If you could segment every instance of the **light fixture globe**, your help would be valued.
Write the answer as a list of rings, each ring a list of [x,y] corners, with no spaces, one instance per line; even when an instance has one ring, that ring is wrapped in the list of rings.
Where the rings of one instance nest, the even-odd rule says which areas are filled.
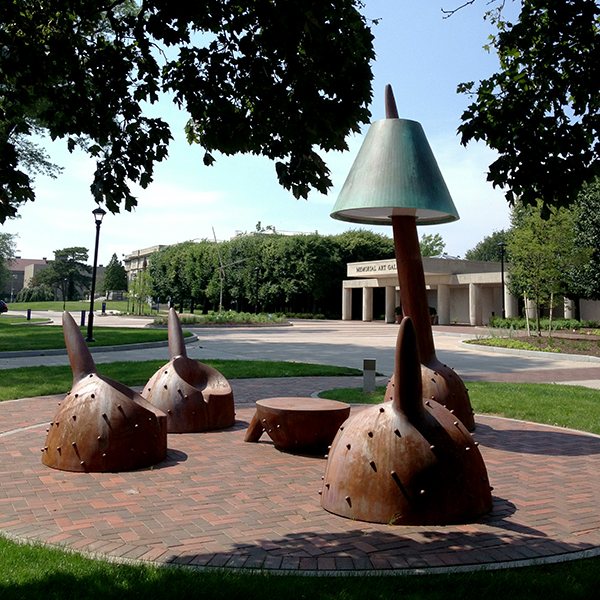
[[[417,224],[437,224],[455,221],[459,216],[422,127],[417,121],[387,117],[372,124],[330,215],[335,219],[357,223],[376,225],[391,225],[391,216],[415,216]]]

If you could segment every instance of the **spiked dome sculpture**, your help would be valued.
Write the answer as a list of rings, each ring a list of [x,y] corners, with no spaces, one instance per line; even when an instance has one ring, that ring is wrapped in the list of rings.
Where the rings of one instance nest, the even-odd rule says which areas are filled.
[[[415,331],[411,320],[405,317],[400,327],[396,350],[393,401],[366,409],[348,420],[340,429],[330,449],[321,495],[321,504],[327,511],[346,517],[369,522],[404,525],[449,524],[471,522],[492,508],[492,498],[485,465],[476,444],[467,430],[452,413],[436,402],[422,401],[421,370]]]
[[[73,388],[60,405],[49,428],[42,456],[43,464],[60,470],[88,472],[114,472],[138,469],[153,465],[165,459],[167,454],[167,420],[165,414],[150,404],[140,395],[124,385],[98,374],[90,352],[80,331],[69,313],[63,312],[63,329],[68,353],[73,373]]]
[[[372,124],[331,213],[332,218],[358,223],[382,225],[392,224],[403,314],[410,317],[414,324],[422,359],[424,397],[435,400],[451,409],[469,430],[476,428],[467,389],[458,375],[450,368],[439,361],[435,352],[422,261],[416,228],[416,224],[438,224],[458,220],[458,214],[422,128],[418,122],[399,119],[391,87],[386,87],[386,118]],[[392,396],[389,388],[387,400]]]
[[[184,338],[180,323],[175,310],[171,307],[168,318],[168,329],[170,362],[156,372],[146,385],[142,394],[149,402],[167,414],[167,428],[169,433],[198,432],[222,429],[234,426],[235,419],[233,392],[225,377],[214,368],[187,357]]]

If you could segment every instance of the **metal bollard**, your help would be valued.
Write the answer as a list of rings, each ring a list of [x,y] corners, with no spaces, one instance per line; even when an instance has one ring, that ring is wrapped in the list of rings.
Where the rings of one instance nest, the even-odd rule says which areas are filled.
[[[363,359],[363,393],[375,392],[376,388],[376,359]]]
[[[84,327],[85,325],[85,320],[86,312],[87,311],[83,310],[81,312],[81,327]]]
[[[31,309],[27,309],[27,321],[30,321],[31,319]]]
[[[102,314],[104,315],[106,312],[106,302],[102,302]]]

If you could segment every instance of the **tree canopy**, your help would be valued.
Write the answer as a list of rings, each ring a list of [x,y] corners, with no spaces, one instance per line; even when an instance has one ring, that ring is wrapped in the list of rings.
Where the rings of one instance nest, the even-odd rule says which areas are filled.
[[[10,262],[15,256],[15,250],[16,246],[15,242],[14,235],[7,233],[0,232],[0,291],[1,291],[5,283],[10,277]]]
[[[167,156],[171,132],[165,120],[144,115],[144,105],[156,103],[164,92],[172,95],[176,104],[190,115],[186,130],[189,142],[202,145],[205,165],[214,162],[216,152],[263,154],[274,161],[278,180],[297,197],[305,197],[312,188],[325,193],[332,184],[328,169],[317,150],[347,150],[346,136],[370,120],[372,35],[358,8],[361,0],[254,0],[206,0],[202,2],[179,2],[120,0],[6,0],[0,3],[0,222],[16,215],[20,204],[34,199],[32,180],[18,143],[40,128],[53,139],[64,139],[71,151],[78,145],[97,161],[90,192],[113,213],[137,205],[129,187],[132,182],[145,188],[152,182],[155,164]]]
[[[483,240],[477,244],[471,249],[467,250],[465,254],[465,259],[475,261],[495,261],[500,262],[501,258],[501,249],[499,245],[501,243],[506,243],[509,233],[503,229],[498,231],[494,231],[490,236],[485,236]]]
[[[591,254],[588,260],[581,264],[572,266],[570,270],[570,284],[569,295],[590,300],[600,300],[600,179],[589,184],[585,184],[574,206],[576,214],[575,225],[575,243],[580,247],[586,247],[591,249]]]
[[[115,252],[114,253],[105,270],[102,285],[102,292],[115,291],[122,291],[127,290],[127,274],[125,268],[118,258]]]
[[[567,294],[569,290],[571,269],[588,263],[591,249],[576,245],[575,226],[576,212],[563,208],[550,208],[550,216],[544,220],[542,216],[542,205],[541,200],[536,207],[517,204],[511,216],[512,229],[508,238],[508,250],[510,255],[509,276],[509,290],[514,297],[528,297],[536,307],[537,323],[537,330],[540,331],[539,319],[541,306],[548,305],[552,310],[554,302],[554,296]]]
[[[47,285],[61,290],[62,297],[67,300],[78,300],[82,293],[88,289],[91,282],[91,274],[92,268],[83,261],[88,261],[88,250],[83,247],[70,247],[54,251],[55,261],[49,261],[48,267],[36,273],[31,283],[32,287]]]
[[[348,262],[385,259],[394,257],[393,239],[369,231],[357,230],[333,236],[322,236],[317,234],[288,236],[276,234],[259,234],[241,236],[218,244],[223,263],[227,265],[223,287],[223,307],[252,312],[256,308],[268,312],[318,313],[334,317],[340,314],[340,291],[346,275]],[[220,297],[219,261],[214,241],[205,240],[197,243],[187,242],[163,248],[150,257],[147,269],[151,282],[150,294],[164,303],[170,298],[175,305],[189,304],[192,310],[196,307],[202,310],[218,309]]]
[[[490,166],[487,180],[505,189],[508,202],[512,205],[518,200],[534,207],[541,198],[544,217],[549,215],[550,206],[567,206],[574,202],[584,182],[591,182],[600,172],[600,8],[598,0],[522,0],[520,14],[515,24],[505,20],[501,12],[494,18],[499,32],[492,38],[490,46],[498,54],[500,65],[498,72],[477,84],[471,82],[459,86],[459,91],[474,95],[474,100],[463,114],[459,130],[464,145],[473,140],[483,140],[500,155]]]
[[[419,241],[421,255],[424,257],[438,257],[442,255],[446,245],[442,237],[438,232],[434,234],[423,234]]]

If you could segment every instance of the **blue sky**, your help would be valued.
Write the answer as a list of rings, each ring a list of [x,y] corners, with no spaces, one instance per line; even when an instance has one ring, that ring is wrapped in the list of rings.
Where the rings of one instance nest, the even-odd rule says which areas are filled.
[[[386,83],[393,86],[400,117],[421,122],[461,218],[452,224],[420,227],[419,234],[439,233],[445,239],[447,254],[461,256],[486,236],[509,225],[509,209],[502,193],[486,182],[486,170],[495,155],[481,143],[461,147],[456,131],[469,99],[456,93],[458,83],[486,78],[497,68],[497,58],[482,49],[494,27],[482,18],[488,3],[482,0],[464,8],[449,19],[444,19],[440,8],[453,8],[462,2],[449,0],[367,0],[363,13],[370,19],[381,19],[373,28],[377,57],[374,66],[372,121],[384,118],[384,90]],[[297,200],[278,185],[273,163],[264,158],[249,156],[219,157],[214,167],[202,165],[203,150],[187,144],[182,129],[188,117],[165,99],[152,109],[170,123],[174,137],[167,160],[157,166],[155,181],[147,190],[133,189],[139,204],[134,212],[106,215],[101,231],[99,262],[106,265],[114,252],[121,258],[134,250],[158,244],[170,244],[192,239],[212,238],[212,226],[220,240],[232,237],[236,231],[253,231],[258,221],[285,231],[317,231],[322,234],[337,234],[354,226],[330,218],[331,209],[368,129],[349,139],[350,152],[328,154],[325,159],[332,172],[334,187],[327,196],[312,192],[308,200]],[[36,180],[36,201],[21,208],[21,219],[6,222],[1,231],[18,234],[18,254],[25,258],[53,258],[53,250],[77,245],[93,249],[95,230],[91,211],[96,207],[89,190],[95,163],[80,153],[69,155],[63,142],[45,142],[54,160],[66,169],[57,180],[41,177]],[[391,236],[391,227],[364,227]],[[514,13],[517,5],[509,3],[507,9]]]

